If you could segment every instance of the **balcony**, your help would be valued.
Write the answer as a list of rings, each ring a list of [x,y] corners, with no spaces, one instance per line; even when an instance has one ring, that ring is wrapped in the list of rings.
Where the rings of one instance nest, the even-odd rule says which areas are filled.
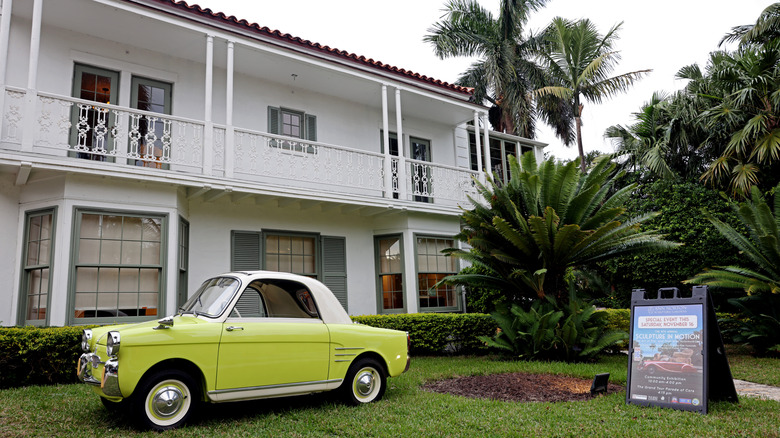
[[[3,97],[0,151],[26,155],[23,161],[36,161],[30,156],[54,158],[71,166],[108,169],[127,166],[124,170],[147,168],[168,176],[174,175],[190,177],[192,181],[217,179],[221,184],[241,187],[247,191],[268,188],[284,191],[289,196],[339,195],[346,199],[422,206],[427,203],[448,209],[469,204],[467,197],[477,195],[472,181],[480,174],[467,169],[386,155],[382,153],[299,139],[179,117],[165,115],[42,92],[29,96],[24,89],[6,86]]]

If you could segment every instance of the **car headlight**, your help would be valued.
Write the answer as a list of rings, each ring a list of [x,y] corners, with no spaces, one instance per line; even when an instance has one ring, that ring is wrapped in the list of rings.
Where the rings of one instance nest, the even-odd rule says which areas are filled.
[[[92,330],[90,329],[84,329],[82,332],[81,343],[81,347],[84,352],[89,352],[89,343],[92,337]]]
[[[115,331],[110,331],[107,335],[107,353],[109,356],[113,356],[117,355],[120,348],[120,333]]]

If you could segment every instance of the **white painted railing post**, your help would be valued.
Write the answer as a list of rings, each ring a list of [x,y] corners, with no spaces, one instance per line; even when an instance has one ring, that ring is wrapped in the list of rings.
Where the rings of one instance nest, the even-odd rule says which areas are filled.
[[[233,124],[233,110],[234,76],[234,41],[227,41],[227,66],[226,89],[226,112],[225,155],[225,178],[232,178],[234,174],[235,156],[235,132]]]
[[[36,119],[35,114],[36,110],[37,90],[37,75],[40,46],[42,11],[42,0],[34,0],[31,30],[30,49],[30,55],[28,67],[28,77],[25,102],[24,118],[22,123],[23,129],[23,137],[21,147],[21,151],[32,151],[36,126]]]
[[[484,128],[484,161],[485,171],[487,174],[492,176],[492,166],[490,153],[489,132],[488,124],[489,124],[488,116],[488,112],[483,112],[482,116]]]
[[[484,184],[486,183],[485,175],[485,171],[483,165],[481,145],[480,132],[480,122],[479,113],[475,110],[473,116],[474,120],[474,124],[475,148],[477,164],[477,170],[479,173],[479,181]]]
[[[4,116],[6,91],[5,91],[9,41],[10,29],[10,24],[13,0],[3,0],[2,5],[0,21],[0,139],[3,138],[1,118]]]
[[[392,198],[392,157],[390,153],[389,132],[388,102],[387,99],[387,86],[383,84],[381,88],[383,132],[384,156],[384,164],[383,168],[384,172],[384,198]]]
[[[207,35],[206,54],[205,89],[204,116],[204,135],[202,172],[206,175],[212,175],[214,140],[212,113],[213,85],[213,49],[214,35]]]
[[[398,167],[397,176],[398,180],[399,200],[407,200],[406,187],[407,179],[404,140],[402,125],[402,117],[400,89],[396,87],[395,94],[396,118],[398,145]]]

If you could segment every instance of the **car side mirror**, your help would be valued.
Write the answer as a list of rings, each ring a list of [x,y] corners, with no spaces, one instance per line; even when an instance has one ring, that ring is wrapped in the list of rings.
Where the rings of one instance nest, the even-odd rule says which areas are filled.
[[[159,320],[158,319],[159,326],[155,327],[154,330],[165,329],[172,327],[174,324],[174,320],[172,316],[168,316]]]

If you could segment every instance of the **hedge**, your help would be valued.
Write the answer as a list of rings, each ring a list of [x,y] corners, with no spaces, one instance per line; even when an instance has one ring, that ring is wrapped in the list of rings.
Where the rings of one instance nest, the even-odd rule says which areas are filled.
[[[373,315],[353,316],[352,321],[371,326],[405,331],[410,334],[411,342],[411,355],[473,354],[486,353],[489,349],[476,336],[493,336],[498,326],[488,314],[466,314],[420,313],[413,314]]]
[[[86,327],[51,327],[43,328],[27,326],[19,328],[15,327],[0,327],[0,388],[45,384],[72,383],[77,382],[76,365],[78,358],[82,352],[80,347],[82,330]]]

